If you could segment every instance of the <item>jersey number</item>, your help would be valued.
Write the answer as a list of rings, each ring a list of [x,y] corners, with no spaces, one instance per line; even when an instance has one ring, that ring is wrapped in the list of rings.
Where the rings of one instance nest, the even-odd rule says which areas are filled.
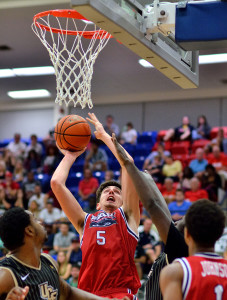
[[[216,287],[215,285],[214,291],[216,295],[216,300],[222,300],[222,295],[224,290],[222,285],[217,285]]]
[[[101,235],[104,235],[105,233],[105,231],[97,231],[97,244],[100,245],[105,245],[106,241],[105,237]]]

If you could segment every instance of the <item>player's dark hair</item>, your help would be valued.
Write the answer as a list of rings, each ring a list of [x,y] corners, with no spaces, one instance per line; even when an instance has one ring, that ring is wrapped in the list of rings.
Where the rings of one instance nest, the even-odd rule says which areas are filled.
[[[24,244],[25,228],[30,225],[30,217],[28,213],[23,209],[19,207],[14,207],[16,208],[12,208],[4,213],[0,218],[0,236],[6,248],[11,251],[16,249],[20,247]]]
[[[102,192],[106,187],[111,186],[115,186],[119,188],[121,191],[121,183],[120,185],[117,181],[111,180],[109,181],[107,181],[101,184],[97,190],[96,193],[96,202],[99,203],[101,194],[102,194]]]
[[[225,215],[220,207],[216,204],[206,199],[201,199],[192,204],[186,213],[185,222],[188,232],[192,237],[196,244],[203,247],[213,247],[215,243],[221,236],[223,232],[225,225]]]

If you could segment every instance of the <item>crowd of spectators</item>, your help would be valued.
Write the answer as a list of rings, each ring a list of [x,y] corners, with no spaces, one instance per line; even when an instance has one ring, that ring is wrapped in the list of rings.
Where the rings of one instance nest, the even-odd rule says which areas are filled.
[[[47,233],[47,240],[42,250],[49,253],[58,261],[60,268],[60,276],[66,280],[73,286],[77,286],[79,271],[82,259],[79,236],[61,209],[49,185],[52,174],[61,159],[61,154],[55,145],[52,134],[43,140],[37,138],[35,134],[31,135],[30,142],[23,142],[19,133],[15,133],[13,140],[0,150],[0,214],[14,206],[19,206],[29,210],[45,225]],[[146,170],[151,174],[167,203],[174,221],[181,219],[185,214],[192,202],[202,198],[217,202],[219,189],[226,191],[227,173],[227,155],[225,151],[227,145],[224,131],[221,127],[214,138],[210,136],[211,129],[204,115],[200,116],[196,127],[192,126],[188,117],[184,115],[181,126],[167,130],[163,136],[157,135],[153,144],[147,143],[147,147],[143,144],[145,151],[139,169]],[[111,179],[120,180],[120,166],[113,168],[113,156],[103,144],[93,138],[87,150],[73,167],[71,179],[72,191],[85,211],[90,214],[96,212],[96,191],[100,183]],[[140,237],[136,251],[135,258],[137,269],[141,279],[150,269],[151,265],[163,249],[157,232],[147,212],[141,206],[141,216]],[[110,134],[115,133],[119,140],[126,148],[130,145],[129,150],[135,149],[140,143],[140,135],[133,126],[131,122],[127,123],[121,133],[118,125],[114,123],[113,116],[107,115],[105,129]],[[175,154],[169,143],[179,143],[183,141],[187,141],[187,154]],[[204,141],[197,148],[193,148],[195,141]],[[0,240],[0,247],[3,254],[5,250]],[[75,173],[81,176],[76,178]]]

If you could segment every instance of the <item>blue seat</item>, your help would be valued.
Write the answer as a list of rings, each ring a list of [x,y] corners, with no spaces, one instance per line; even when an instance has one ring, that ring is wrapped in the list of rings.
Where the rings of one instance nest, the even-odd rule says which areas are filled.
[[[141,170],[142,170],[145,158],[145,156],[137,156],[134,158],[134,162],[137,167]]]
[[[135,148],[134,156],[136,157],[137,156],[145,156],[149,155],[153,146],[151,143],[140,143],[142,144],[137,144]]]
[[[121,167],[120,166],[120,165],[116,158],[115,158],[109,161],[109,169],[113,171],[119,171]]]
[[[103,182],[105,179],[105,172],[103,171],[95,171],[94,173],[93,171],[93,176],[98,179],[99,183]]]
[[[132,156],[134,156],[134,154],[136,146],[129,143],[125,143],[124,145],[123,143],[123,146],[128,153]]]
[[[77,188],[78,186],[80,181],[83,177],[83,174],[80,172],[75,172],[77,173],[73,172],[75,173],[70,173],[67,179],[66,184],[66,185],[69,189],[76,186]]]

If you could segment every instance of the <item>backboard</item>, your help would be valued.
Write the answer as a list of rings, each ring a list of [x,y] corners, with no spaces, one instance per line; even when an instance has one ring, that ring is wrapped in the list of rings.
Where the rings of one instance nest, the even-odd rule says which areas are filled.
[[[95,23],[101,28],[107,31],[117,40],[139,56],[152,64],[157,69],[167,77],[181,87],[185,89],[194,88],[198,87],[198,51],[186,51],[176,44],[174,37],[176,3],[169,2],[169,3],[164,2],[143,0],[71,0],[72,7],[89,20]],[[147,28],[153,28],[150,32]]]

